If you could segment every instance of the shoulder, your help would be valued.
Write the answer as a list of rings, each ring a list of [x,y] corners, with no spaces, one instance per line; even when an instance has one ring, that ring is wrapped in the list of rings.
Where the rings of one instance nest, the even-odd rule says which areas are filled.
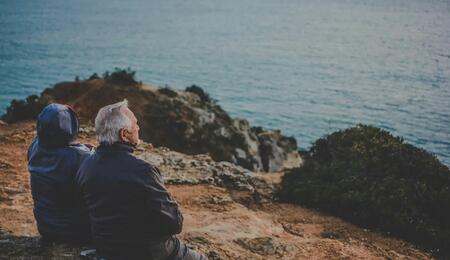
[[[146,182],[148,181],[152,181],[163,182],[161,173],[158,167],[155,166],[145,161],[134,156],[133,155],[134,160],[133,160],[136,167],[136,172],[141,180]]]
[[[64,148],[65,152],[67,157],[73,158],[77,158],[77,164],[79,164],[84,160],[90,155],[92,154],[92,153],[88,147],[82,144],[70,144],[70,145]]]
[[[71,144],[67,147],[77,153],[82,154],[90,155],[92,153],[90,149],[86,145],[78,143],[73,143],[75,144]]]

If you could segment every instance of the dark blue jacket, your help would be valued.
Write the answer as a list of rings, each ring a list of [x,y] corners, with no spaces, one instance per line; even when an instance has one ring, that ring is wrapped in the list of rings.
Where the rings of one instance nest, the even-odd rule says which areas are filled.
[[[144,161],[133,156],[134,147],[124,143],[116,143],[112,145],[100,145],[95,153],[87,158],[77,174],[77,182],[81,188],[89,211],[93,241],[99,251],[110,255],[119,256],[124,254],[129,260],[133,253],[144,252],[150,244],[158,243],[166,240],[173,235],[181,232],[183,219],[177,205],[165,187],[159,170],[155,167]]]
[[[81,193],[75,182],[75,176],[81,163],[90,153],[89,148],[83,145],[72,143],[78,131],[79,125],[75,112],[67,106],[58,104],[50,104],[38,115],[37,130],[37,135],[33,140],[28,151],[28,169],[30,173],[31,190],[34,203],[34,212],[39,232],[45,237],[55,240],[74,242],[83,242],[90,239],[90,229],[86,207],[83,202]]]

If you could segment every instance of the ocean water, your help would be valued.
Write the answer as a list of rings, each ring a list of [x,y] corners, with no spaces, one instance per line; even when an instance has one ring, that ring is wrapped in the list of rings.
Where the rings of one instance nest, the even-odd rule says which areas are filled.
[[[52,0],[0,0],[0,110],[4,111],[11,99],[39,93],[45,88],[61,81],[73,80],[77,75],[84,79],[94,72],[102,73],[115,67],[130,67],[137,72],[138,80],[157,85],[169,85],[180,90],[194,83],[206,89],[232,116],[246,118],[254,125],[281,129],[285,134],[295,136],[301,148],[308,148],[314,140],[328,133],[360,123],[378,126],[404,137],[406,141],[433,152],[446,164],[450,166],[450,0],[319,0],[315,1],[299,0],[127,0],[66,1]]]

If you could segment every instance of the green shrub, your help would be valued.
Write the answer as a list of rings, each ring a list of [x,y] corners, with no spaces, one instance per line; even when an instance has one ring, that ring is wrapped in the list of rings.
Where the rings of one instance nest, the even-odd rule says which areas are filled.
[[[89,80],[93,80],[100,79],[100,78],[97,73],[93,73],[88,79]]]
[[[135,85],[140,83],[135,80],[135,76],[136,72],[131,70],[129,67],[127,69],[123,69],[117,68],[111,73],[108,72],[110,71],[106,71],[103,75],[103,77],[105,80],[118,85]]]
[[[191,85],[193,86],[186,87],[185,91],[194,93],[199,97],[202,102],[210,102],[211,100],[211,99],[208,93],[207,93],[200,87],[196,85]]]
[[[398,236],[430,249],[435,253],[449,255],[450,247],[450,173],[449,168],[440,163],[435,156],[424,150],[403,142],[402,138],[394,137],[386,131],[375,127],[360,125],[352,128],[336,132],[316,141],[305,156],[305,162],[302,167],[293,170],[284,175],[278,197],[283,201],[296,203],[323,210],[365,227],[375,228]]]
[[[36,95],[30,95],[24,100],[17,100],[13,99],[9,107],[7,107],[6,114],[2,115],[1,119],[8,123],[13,123],[22,120],[31,119],[35,119],[40,112],[48,103],[43,101]]]
[[[163,87],[158,89],[158,92],[162,94],[172,98],[173,97],[174,97],[178,96],[177,92],[172,89],[168,86],[167,85]]]

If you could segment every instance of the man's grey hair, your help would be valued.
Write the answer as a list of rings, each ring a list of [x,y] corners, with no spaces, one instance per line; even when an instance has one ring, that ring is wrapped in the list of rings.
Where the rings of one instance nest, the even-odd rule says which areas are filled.
[[[98,143],[103,144],[110,145],[118,141],[120,141],[119,137],[119,133],[121,129],[126,129],[131,130],[132,126],[132,122],[130,118],[124,113],[124,109],[128,108],[128,102],[125,98],[123,101],[103,107],[100,109],[95,119],[95,129]]]

